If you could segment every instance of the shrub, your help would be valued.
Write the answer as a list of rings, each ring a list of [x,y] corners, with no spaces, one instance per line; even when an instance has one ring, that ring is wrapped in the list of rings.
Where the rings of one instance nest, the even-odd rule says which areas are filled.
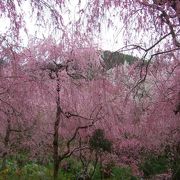
[[[104,130],[100,129],[96,129],[93,133],[93,134],[90,139],[89,143],[91,148],[97,152],[111,152],[112,147],[112,143],[107,139],[105,137]]]
[[[167,171],[169,166],[168,161],[168,159],[164,156],[158,156],[152,155],[147,157],[146,157],[144,161],[140,166],[140,170],[142,170],[144,174],[145,177],[147,177],[158,174],[162,173]]]

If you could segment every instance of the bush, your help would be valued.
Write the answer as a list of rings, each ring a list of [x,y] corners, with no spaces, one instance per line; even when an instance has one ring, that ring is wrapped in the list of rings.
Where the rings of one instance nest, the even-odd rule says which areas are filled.
[[[175,159],[177,160],[173,162],[171,166],[172,172],[172,179],[175,180],[179,180],[180,178],[180,159]]]
[[[100,129],[96,129],[93,133],[93,134],[90,139],[89,143],[91,148],[96,151],[99,152],[111,152],[112,148],[112,144],[109,140],[105,138],[105,135],[104,130]]]
[[[43,166],[34,162],[30,162],[26,163],[23,167],[19,168],[16,161],[14,160],[8,160],[7,163],[7,168],[0,172],[0,180],[20,180],[18,179],[25,180],[52,180],[53,178],[53,165],[54,164],[50,163],[45,166]],[[115,180],[137,180],[136,178],[132,176],[131,169],[129,168],[117,167],[110,163],[105,166],[105,170],[109,172],[108,176],[104,177],[103,175],[104,179]],[[68,171],[61,169],[63,168],[60,169],[58,179],[61,180],[74,180],[78,177],[81,177],[82,169],[81,163],[76,159],[74,158],[68,158],[66,162],[69,166],[70,164],[70,169],[68,169]],[[102,179],[101,178],[101,173],[100,171],[101,167],[99,163],[98,162],[93,179],[94,180]],[[93,165],[91,165],[89,170],[90,172],[92,167],[93,169]]]
[[[112,167],[111,177],[106,178],[109,180],[138,180],[137,178],[132,175],[131,168],[129,167],[119,167],[116,166]],[[95,172],[94,177],[93,175],[93,180],[96,180],[101,179],[100,168],[100,166],[98,165]],[[104,179],[106,179],[105,176]]]
[[[140,165],[140,170],[142,170],[144,174],[145,177],[153,176],[154,175],[163,173],[167,171],[169,167],[168,159],[164,156],[156,156],[150,155],[152,156],[147,157],[144,162]]]

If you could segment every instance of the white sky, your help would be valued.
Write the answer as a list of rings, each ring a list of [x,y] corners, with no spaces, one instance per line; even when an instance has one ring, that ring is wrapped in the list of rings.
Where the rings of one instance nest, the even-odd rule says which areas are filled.
[[[98,45],[99,49],[115,51],[120,49],[126,45],[124,37],[125,37],[122,30],[124,25],[120,20],[120,15],[116,14],[115,10],[110,9],[105,12],[106,17],[111,19],[116,27],[111,26],[107,27],[107,25],[102,19],[101,24],[101,33],[99,34],[95,31],[93,35],[95,43]],[[44,27],[36,25],[36,17],[31,15],[31,11],[30,0],[26,0],[21,4],[24,13],[24,17],[26,24],[28,35],[22,30],[21,31],[22,46],[28,46],[28,38],[32,38],[36,37],[42,39],[46,38],[49,36],[55,37],[61,39],[58,33],[54,34],[54,27],[50,26]],[[128,36],[125,36],[129,39],[126,39],[134,42],[127,42],[130,44],[136,43],[136,45],[140,45],[144,48],[148,48],[157,41],[159,34],[161,37],[161,34],[157,33],[152,29],[148,29],[145,33],[144,31],[138,32],[134,31],[133,27],[133,23],[135,19],[131,19],[131,24],[132,30],[123,32],[129,32]],[[59,10],[62,14],[65,25],[67,25],[71,22],[76,22],[78,18],[78,11],[86,6],[86,3],[92,1],[84,0],[80,2],[82,2],[81,7],[77,6],[78,0],[71,0],[67,1],[64,1],[68,3],[68,8],[63,8]],[[10,24],[8,19],[0,15],[0,25],[1,23],[0,32],[1,35],[7,31]],[[128,51],[123,53],[132,54],[141,58],[144,52],[134,51]],[[51,21],[50,12],[47,10],[44,15],[46,21]],[[71,23],[68,30],[72,35],[75,30],[72,25],[74,23]],[[162,41],[161,46],[156,46],[155,52],[156,51],[161,48],[164,44]],[[44,0],[44,2],[50,2],[50,0]],[[129,34],[133,36],[133,38],[129,38]],[[17,10],[21,13],[21,8]],[[86,16],[84,19],[86,20]],[[82,25],[81,28],[82,30]]]
[[[117,18],[115,20],[114,18],[115,23],[118,27],[117,29],[110,26],[108,29],[102,22],[101,35],[100,33],[97,37],[97,33],[95,34],[96,36],[95,41],[98,45],[101,48],[105,50],[110,50],[114,51],[118,49],[123,46],[123,36],[121,31],[122,25]],[[42,39],[43,37],[47,37],[50,35],[52,35],[52,31],[54,31],[50,28],[49,30],[47,27],[38,27],[36,24],[35,17],[34,17],[30,15],[31,11],[31,9],[28,1],[24,1],[23,8],[25,12],[26,13],[24,17],[26,22],[27,29],[29,37],[37,37]],[[76,4],[69,4],[70,10],[71,10],[71,14],[69,15],[65,12],[63,15],[63,19],[67,22],[72,21],[77,19],[77,10],[78,10],[76,6],[73,6]],[[0,26],[0,34],[1,34],[5,33],[8,29],[10,23],[8,19],[3,17],[0,17],[0,24],[4,26]],[[28,42],[28,38],[27,34],[23,31],[21,29],[20,34],[21,32],[22,42],[23,46],[27,46]],[[46,15],[47,17],[49,16],[48,11]],[[77,2],[79,1],[75,0],[74,1],[73,3]],[[86,4],[82,4],[82,6],[84,5]]]

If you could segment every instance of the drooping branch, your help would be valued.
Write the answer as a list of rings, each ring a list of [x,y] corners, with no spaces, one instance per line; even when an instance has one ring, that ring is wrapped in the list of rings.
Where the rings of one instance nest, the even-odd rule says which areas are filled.
[[[161,4],[155,2],[151,4],[145,1],[139,1],[139,3],[152,9],[159,11],[162,14],[159,17],[161,18],[162,22],[166,23],[169,28],[172,38],[174,42],[175,46],[180,47],[180,43],[177,38],[177,36],[174,29],[174,25],[172,23],[170,19],[171,18],[170,15],[169,16],[167,12],[162,6],[166,3],[168,2],[163,2],[165,3]],[[180,13],[178,8],[176,8],[180,5],[178,1],[176,3],[174,0],[174,4],[169,5],[174,9],[176,13],[176,17],[178,18],[180,24],[180,15],[179,15]]]
[[[90,124],[82,126],[77,127],[74,132],[72,136],[67,142],[66,144],[67,150],[64,154],[59,156],[59,161],[64,159],[65,158],[69,157],[72,153],[73,155],[74,149],[72,151],[70,148],[71,143],[74,141],[78,134],[80,130],[87,129],[93,126],[94,126],[95,122],[99,120],[100,119],[93,119],[93,120]],[[82,118],[82,116],[78,116],[81,118]],[[80,148],[75,148],[76,150]],[[87,119],[89,118],[84,118]],[[77,115],[76,116],[77,118]]]
[[[129,96],[130,93],[137,87],[144,82],[145,82],[146,78],[148,74],[148,69],[151,62],[153,58],[159,55],[164,54],[165,54],[179,50],[180,50],[179,46],[178,48],[176,48],[164,51],[153,53],[155,54],[152,54],[146,64],[145,69],[145,73],[142,77],[142,68],[145,66],[141,66],[140,77],[140,78],[136,83],[131,89],[126,96],[125,101],[126,101]],[[147,53],[146,53],[143,59],[143,64],[141,65],[144,65],[144,61],[146,60],[144,60],[147,55]]]

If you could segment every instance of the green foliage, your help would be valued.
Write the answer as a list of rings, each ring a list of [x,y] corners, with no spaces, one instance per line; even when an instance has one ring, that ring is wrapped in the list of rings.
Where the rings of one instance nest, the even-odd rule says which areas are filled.
[[[35,163],[29,163],[24,166],[20,168],[19,167],[16,161],[8,161],[7,164],[7,168],[3,171],[0,172],[0,180],[5,179],[11,180],[12,179],[20,179],[24,180],[33,179],[51,179],[47,177],[49,177],[48,170],[46,167],[39,165]]]
[[[48,180],[52,180],[53,178],[53,165],[52,163],[48,164],[45,166],[40,165],[34,162],[30,162],[23,166],[24,167],[19,168],[16,161],[14,160],[8,160],[7,163],[7,168],[4,170],[0,172],[0,180]],[[59,180],[75,180],[77,177],[78,173],[80,173],[82,169],[81,164],[78,160],[74,158],[67,159],[67,163],[70,164],[70,170],[66,171],[61,168],[59,172],[58,179]],[[136,178],[132,176],[131,169],[129,168],[122,168],[113,166],[112,169],[111,177],[107,178],[110,180],[137,180]],[[100,179],[101,176],[100,171],[100,164],[98,164],[93,179],[94,180]]]
[[[169,165],[167,157],[163,156],[158,156],[153,155],[146,157],[144,161],[140,166],[140,168],[143,172],[145,177],[148,177],[154,175],[163,173],[167,171],[169,167]]]
[[[33,176],[31,177],[38,176],[40,177],[43,176],[41,177],[45,176],[46,172],[46,168],[35,163],[31,163],[33,164],[28,164],[24,166],[21,170],[22,171],[22,175],[29,175],[30,177]]]
[[[129,167],[130,168],[126,167],[127,168],[123,167],[119,168],[121,167],[114,167],[112,172],[113,174],[114,180],[116,179],[121,180],[137,180],[137,178],[132,175],[131,168]]]
[[[103,58],[106,68],[106,69],[110,69],[114,67],[125,63],[125,60],[128,64],[132,64],[139,58],[137,58],[133,56],[117,52],[118,51],[114,52],[108,51],[104,51],[102,55],[102,60]]]
[[[175,146],[171,146],[167,145],[165,151],[165,153],[167,157],[169,160],[170,167],[172,172],[172,180],[179,180],[180,178],[180,142],[176,142],[178,143],[173,145]]]
[[[137,178],[132,175],[131,168],[129,167],[116,167],[116,166],[112,168],[112,170],[111,177],[105,179],[112,180],[138,180],[138,178]],[[94,175],[93,178],[93,180],[101,179],[100,170],[100,166],[98,165]]]
[[[112,148],[112,143],[107,139],[105,137],[104,131],[101,129],[96,129],[93,133],[92,137],[91,137],[89,142],[90,146],[92,149],[97,151],[98,152],[111,152]]]
[[[11,157],[13,158],[7,160],[7,168],[2,171],[0,171],[0,180],[5,180],[3,179],[12,180],[52,180],[53,178],[53,163],[50,163],[45,166],[46,165],[41,165],[35,162],[36,161],[30,162],[32,161],[27,161],[27,157],[23,155],[19,155],[18,157]],[[71,180],[76,179],[76,177],[77,173],[81,171],[81,163],[77,160],[72,158],[68,158],[66,162],[69,166],[70,167],[68,170],[68,171],[64,169],[61,167],[59,172],[58,179],[61,180]],[[19,160],[22,161],[23,161],[23,165],[22,163],[20,167],[19,165]],[[27,162],[24,163],[24,160],[25,161]]]
[[[172,179],[175,180],[179,180],[180,178],[180,159],[176,158],[178,159],[176,159],[171,163],[171,167],[173,175],[171,176],[173,176]]]
[[[61,171],[65,173],[69,173],[74,175],[72,176],[74,176],[80,172],[82,168],[82,166],[81,162],[77,160],[74,158],[68,158],[65,162],[64,160],[64,164],[62,163],[61,167]],[[65,165],[66,167],[63,166]],[[67,167],[68,164],[68,169]]]
[[[12,157],[11,159],[14,159],[16,162],[18,167],[21,168],[24,166],[25,166],[25,164],[29,162],[28,157],[28,155],[21,153],[17,154],[14,158]]]

